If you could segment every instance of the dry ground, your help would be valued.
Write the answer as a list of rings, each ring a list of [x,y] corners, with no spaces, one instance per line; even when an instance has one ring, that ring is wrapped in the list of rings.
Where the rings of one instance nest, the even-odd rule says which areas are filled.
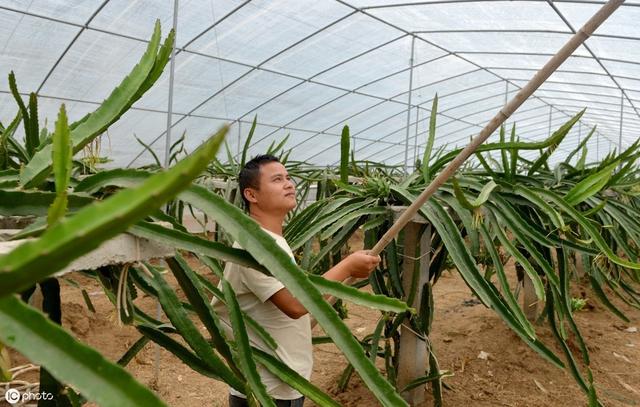
[[[453,390],[445,390],[445,406],[578,406],[586,404],[586,400],[568,373],[554,367],[540,358],[506,327],[494,313],[480,305],[474,305],[469,290],[456,272],[446,272],[434,288],[436,310],[432,338],[442,369],[451,370],[455,375],[445,380]],[[592,365],[599,393],[606,406],[640,406],[640,332],[627,332],[628,325],[617,319],[589,297],[590,308],[575,315],[591,351]],[[71,277],[87,289],[96,308],[96,314],[88,310],[78,289],[63,283],[63,325],[79,339],[97,349],[112,360],[117,360],[139,336],[135,329],[117,324],[114,308],[94,281],[76,274]],[[163,350],[159,351],[160,365],[156,371],[156,348],[150,344],[129,364],[128,369],[139,381],[156,389],[161,397],[171,406],[193,407],[226,405],[226,386],[201,376]],[[333,393],[338,401],[346,406],[377,406],[377,402],[356,376],[344,393],[335,393],[336,383],[347,362],[334,345],[326,344],[315,347],[315,364],[312,381],[323,389]],[[346,322],[355,334],[361,337],[373,331],[378,316],[377,312],[357,306],[349,306],[349,318]],[[640,327],[640,311],[618,304],[632,319],[631,326]],[[156,306],[150,297],[136,300],[142,308],[153,314]],[[553,344],[553,339],[547,327],[539,327],[540,337],[546,344]],[[14,365],[27,361],[13,353]],[[487,361],[477,358],[481,350],[489,354]],[[317,326],[315,335],[323,334]],[[432,405],[429,397],[424,406]]]

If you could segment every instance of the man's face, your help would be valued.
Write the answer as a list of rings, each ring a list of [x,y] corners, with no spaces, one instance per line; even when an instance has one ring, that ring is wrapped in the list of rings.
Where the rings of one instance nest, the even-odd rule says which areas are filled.
[[[296,201],[295,186],[290,177],[284,165],[278,162],[270,162],[260,166],[259,189],[249,188],[245,189],[245,195],[252,205],[256,205],[263,211],[269,213],[287,213],[296,206]]]

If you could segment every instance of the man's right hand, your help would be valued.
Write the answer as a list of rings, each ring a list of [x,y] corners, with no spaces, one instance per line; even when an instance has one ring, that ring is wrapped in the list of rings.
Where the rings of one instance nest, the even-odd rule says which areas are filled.
[[[373,272],[380,262],[381,260],[380,255],[372,255],[369,250],[360,250],[353,253],[344,259],[347,264],[347,269],[351,277],[358,278],[366,278]]]

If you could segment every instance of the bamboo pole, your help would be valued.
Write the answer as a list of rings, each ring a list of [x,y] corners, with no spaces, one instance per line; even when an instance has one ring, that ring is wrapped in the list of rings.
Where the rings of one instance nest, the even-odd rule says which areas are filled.
[[[483,129],[445,168],[425,189],[416,199],[400,216],[370,251],[372,255],[379,255],[384,249],[415,216],[419,210],[441,185],[445,183],[476,149],[539,88],[572,53],[626,0],[610,0],[601,7],[534,76],[489,122]],[[343,283],[349,285],[360,279],[348,278]],[[338,299],[330,297],[326,300],[333,304]],[[311,325],[315,326],[318,322],[313,318]]]
[[[372,249],[371,254],[378,255],[392,241],[417,212],[436,191],[443,184],[447,181],[464,162],[501,124],[515,112],[556,69],[625,1],[623,0],[610,0],[587,21],[581,29],[574,34],[571,38],[534,76],[494,117],[483,129],[447,166],[426,188],[397,220]]]

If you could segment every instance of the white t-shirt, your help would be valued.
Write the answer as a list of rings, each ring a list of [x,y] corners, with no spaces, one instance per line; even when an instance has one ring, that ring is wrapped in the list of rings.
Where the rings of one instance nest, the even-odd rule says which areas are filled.
[[[224,277],[230,284],[235,292],[241,309],[250,316],[266,330],[278,344],[275,354],[283,362],[302,376],[309,380],[312,370],[313,359],[312,354],[312,340],[309,314],[297,319],[290,318],[273,304],[269,298],[285,286],[274,277],[266,275],[253,269],[227,262],[224,272]],[[291,400],[301,397],[300,393],[283,382],[262,366],[258,364],[258,372],[269,394],[276,399]],[[251,345],[271,354],[274,352],[249,328],[248,331]],[[263,228],[276,242],[283,249],[294,259],[292,251],[284,238]],[[214,298],[215,310],[225,321],[229,322],[228,312],[225,306]],[[230,393],[237,396],[246,397],[231,387]],[[233,247],[240,248],[235,242]],[[226,328],[230,331],[229,324]]]

